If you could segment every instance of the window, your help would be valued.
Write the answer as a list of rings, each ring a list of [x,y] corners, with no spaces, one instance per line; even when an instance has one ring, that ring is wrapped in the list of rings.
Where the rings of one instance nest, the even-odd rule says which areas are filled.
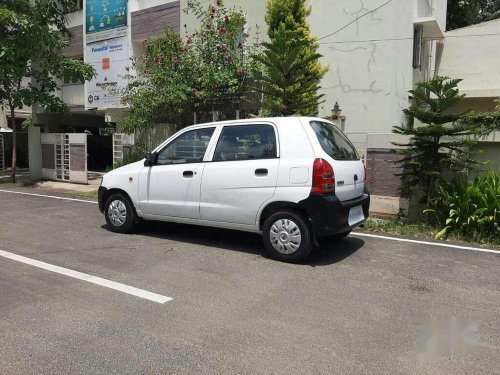
[[[204,128],[186,132],[175,139],[160,151],[158,155],[157,164],[162,165],[175,164],[198,163],[202,161],[214,130],[214,128]]]
[[[218,161],[243,160],[250,160],[272,158],[277,158],[276,141],[276,135],[273,127],[269,125],[245,125],[241,126],[228,126],[223,129],[216,148],[213,160]]]
[[[344,136],[342,132],[335,128],[335,126],[327,123],[316,121],[311,121],[311,126],[315,132],[318,139],[324,151],[331,157],[336,160],[358,160],[360,159],[354,147],[346,137]]]
[[[413,57],[413,68],[417,69],[421,69],[422,65],[422,61],[423,39],[423,26],[419,25],[414,28],[414,34]]]

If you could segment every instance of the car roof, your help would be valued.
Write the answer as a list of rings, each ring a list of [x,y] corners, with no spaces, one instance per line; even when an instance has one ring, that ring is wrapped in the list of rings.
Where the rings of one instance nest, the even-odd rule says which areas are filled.
[[[246,119],[234,120],[230,120],[211,122],[197,124],[193,125],[183,128],[183,130],[200,128],[212,126],[229,124],[234,125],[254,124],[257,122],[265,122],[276,123],[276,124],[285,122],[291,119],[297,119],[304,120],[304,122],[313,121],[319,121],[331,123],[326,119],[317,117],[295,116],[290,116],[288,117],[258,117]]]

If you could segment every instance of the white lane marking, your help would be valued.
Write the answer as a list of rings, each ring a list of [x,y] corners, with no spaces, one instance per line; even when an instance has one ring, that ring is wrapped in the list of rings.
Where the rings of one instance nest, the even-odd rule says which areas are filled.
[[[377,238],[395,241],[412,243],[443,247],[454,248],[464,250],[483,252],[500,254],[500,250],[495,250],[482,248],[463,246],[455,245],[451,244],[430,242],[424,241],[393,237],[364,233],[356,232],[352,232],[351,235],[358,236]]]
[[[40,194],[23,192],[7,190],[1,190],[0,188],[0,192],[25,195],[33,196],[50,198],[55,199],[72,201],[88,203],[97,204],[97,202],[95,201],[87,200],[72,198],[63,197]]]
[[[36,267],[85,281],[112,289],[138,297],[162,304],[171,300],[172,298],[123,284],[88,274],[57,266],[29,258],[5,251],[0,250],[0,256]]]

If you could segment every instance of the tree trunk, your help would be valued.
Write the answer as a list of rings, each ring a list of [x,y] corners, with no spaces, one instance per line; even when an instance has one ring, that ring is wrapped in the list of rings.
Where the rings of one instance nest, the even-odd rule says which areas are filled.
[[[15,112],[15,108],[12,106],[10,106],[11,118],[11,124],[13,132],[12,133],[12,163],[11,178],[11,182],[14,183],[16,182],[16,178],[17,156],[17,144],[16,129]]]

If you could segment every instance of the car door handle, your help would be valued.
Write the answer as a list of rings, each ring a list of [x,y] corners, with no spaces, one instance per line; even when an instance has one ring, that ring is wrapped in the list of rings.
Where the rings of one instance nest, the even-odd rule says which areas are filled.
[[[267,176],[268,172],[268,170],[264,168],[260,168],[262,169],[256,169],[255,171],[255,175],[258,176]]]
[[[193,177],[194,173],[193,171],[184,171],[183,173],[183,177],[189,177],[187,178]]]

